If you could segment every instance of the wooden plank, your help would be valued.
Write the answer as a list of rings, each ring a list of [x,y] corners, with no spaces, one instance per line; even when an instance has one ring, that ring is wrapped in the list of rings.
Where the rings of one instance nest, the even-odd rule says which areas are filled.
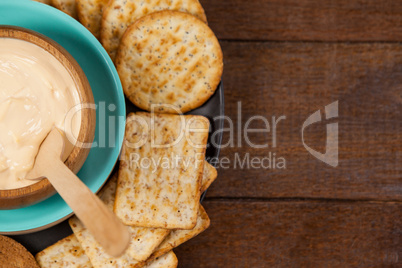
[[[219,177],[208,192],[207,197],[255,197],[268,198],[289,197],[330,198],[372,200],[402,200],[402,126],[401,122],[402,62],[402,44],[378,43],[374,44],[320,43],[270,43],[222,42],[225,59],[224,81],[225,93],[225,112],[233,122],[234,134],[233,143],[222,149],[220,163],[230,161],[230,164],[221,165],[219,169]],[[303,145],[301,133],[303,123],[309,116],[320,109],[324,120],[305,129],[305,143],[315,150],[324,153],[326,141],[326,123],[339,123],[339,165],[335,168],[324,163],[312,156]],[[237,126],[240,121],[243,129],[248,119],[256,115],[267,118],[271,128],[269,133],[249,133],[249,140],[256,145],[268,144],[267,148],[254,148],[247,144],[244,133],[237,134]],[[254,157],[261,159],[270,156],[276,155],[277,163],[280,156],[286,160],[286,169],[272,168],[265,160],[264,168],[240,165],[248,154],[250,161]],[[339,100],[339,118],[325,120],[324,107]],[[286,116],[286,120],[281,120],[276,126],[276,148],[274,148],[272,119],[273,115],[277,119],[281,116]],[[256,120],[249,125],[253,128],[266,128],[263,120]],[[230,137],[230,131],[225,131],[223,145],[228,144]],[[239,120],[238,102],[241,102],[241,120]],[[225,126],[230,127],[229,123],[225,119]]]
[[[250,0],[246,1],[242,0],[221,1],[211,0],[200,0],[206,11],[208,22],[219,38],[224,39],[263,40],[284,40],[351,41],[402,41],[402,2],[391,0],[340,0],[336,1],[328,0]]]
[[[179,267],[357,267],[402,267],[402,257],[401,228],[402,222],[402,205],[397,203],[386,203],[344,202],[340,203],[328,202],[249,202],[227,201],[207,201],[203,203],[211,219],[211,225],[209,229],[195,238],[184,244],[175,250],[179,260]]]

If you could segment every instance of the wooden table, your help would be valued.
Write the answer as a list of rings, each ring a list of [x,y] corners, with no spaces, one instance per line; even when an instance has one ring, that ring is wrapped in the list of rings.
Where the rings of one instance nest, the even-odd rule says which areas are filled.
[[[181,267],[402,267],[402,157],[401,120],[402,104],[402,1],[398,0],[216,0],[201,0],[206,12],[210,26],[216,33],[223,47],[225,67],[224,76],[226,114],[233,120],[234,128],[239,124],[243,127],[248,119],[256,115],[267,118],[271,128],[270,132],[248,133],[248,138],[255,144],[268,144],[268,148],[253,148],[246,143],[244,135],[234,134],[234,143],[221,150],[221,159],[227,157],[232,163],[229,168],[219,168],[219,179],[212,185],[203,203],[212,221],[211,228],[176,250]],[[339,161],[336,167],[330,166],[311,155],[302,144],[301,133],[303,122],[317,110],[321,110],[322,121],[305,128],[305,143],[314,150],[324,153],[326,141],[326,123],[339,123]],[[236,155],[263,158],[270,153],[286,160],[286,169],[233,167]],[[326,120],[324,113],[325,105],[338,101],[338,117]],[[272,135],[272,116],[287,116],[277,124],[275,148]],[[265,128],[265,122],[261,119],[252,122],[248,128]],[[223,143],[230,142],[230,133],[225,132]],[[241,104],[241,120],[237,115]]]

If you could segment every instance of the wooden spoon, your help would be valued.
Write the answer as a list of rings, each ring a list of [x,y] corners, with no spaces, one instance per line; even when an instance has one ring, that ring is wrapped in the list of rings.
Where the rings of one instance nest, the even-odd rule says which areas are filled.
[[[46,177],[65,201],[70,207],[107,253],[115,257],[122,255],[129,244],[129,231],[116,216],[73,172],[69,170],[61,160],[62,153],[64,148],[64,140],[62,135],[55,127],[48,135],[41,145],[35,161],[34,168],[27,174],[27,179],[37,179]]]

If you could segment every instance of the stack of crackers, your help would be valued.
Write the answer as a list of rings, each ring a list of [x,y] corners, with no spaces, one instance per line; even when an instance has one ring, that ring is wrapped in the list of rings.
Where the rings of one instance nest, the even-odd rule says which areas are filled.
[[[126,128],[118,174],[114,174],[100,193],[100,197],[131,231],[131,241],[124,255],[115,259],[106,253],[77,217],[72,217],[69,222],[74,234],[37,254],[36,258],[41,267],[177,267],[178,260],[172,250],[208,228],[210,221],[200,202],[200,196],[217,177],[217,170],[205,161],[205,153],[209,132],[209,120],[202,116],[181,114],[203,105],[214,93],[220,81],[223,69],[222,52],[218,41],[211,29],[207,26],[205,13],[198,0],[50,0],[52,5],[77,18],[100,40],[114,62],[120,77],[126,97],[138,107],[146,111],[130,114],[127,118]]]
[[[209,227],[210,221],[204,209],[200,203],[200,196],[211,184],[217,177],[217,170],[205,161],[205,152],[208,136],[209,122],[205,117],[193,115],[175,115],[140,112],[128,115],[125,134],[118,174],[113,175],[100,193],[100,197],[105,203],[128,227],[131,234],[131,240],[128,248],[124,255],[118,258],[114,258],[107,254],[85,227],[74,215],[69,221],[74,234],[58,242],[54,245],[37,254],[36,258],[41,267],[176,267],[178,262],[172,250],[176,247],[197,235]]]
[[[115,64],[122,83],[125,95],[138,107],[146,111],[175,114],[188,112],[204,104],[214,93],[221,79],[223,68],[223,58],[221,48],[217,39],[212,30],[208,26],[204,10],[198,0],[35,0],[43,2],[48,2],[55,7],[76,18],[99,39]]]

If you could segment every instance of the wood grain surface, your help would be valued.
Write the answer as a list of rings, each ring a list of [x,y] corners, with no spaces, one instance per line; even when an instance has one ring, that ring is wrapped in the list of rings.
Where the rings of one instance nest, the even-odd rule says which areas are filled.
[[[211,227],[196,238],[175,249],[181,267],[402,267],[401,259],[402,139],[401,135],[402,47],[402,1],[384,0],[276,0],[224,1],[200,0],[205,9],[209,24],[220,40],[224,55],[225,114],[232,120],[234,132],[232,141],[229,133],[225,131],[223,144],[228,143],[222,150],[220,160],[227,157],[226,168],[219,168],[218,180],[211,186],[203,203],[211,220]],[[302,123],[318,109],[325,119],[324,107],[336,101],[339,106],[338,118],[324,120],[305,129],[305,143],[316,151],[325,152],[327,123],[339,123],[339,165],[334,168],[316,159],[304,148],[301,137]],[[286,159],[286,169],[234,167],[235,156],[264,158],[270,153]],[[237,134],[238,123],[243,128],[249,118],[258,115],[267,118],[270,125],[270,132],[249,134],[248,139],[256,144],[268,144],[268,148],[253,148],[247,144],[244,134]],[[272,117],[287,116],[276,126],[276,145],[274,146]],[[250,123],[250,128],[264,128],[265,124],[261,119]],[[232,127],[225,119],[225,127]]]
[[[203,204],[211,220],[210,229],[175,249],[181,267],[253,267],[313,267],[402,267],[402,38],[402,0],[199,0],[205,9],[209,25],[219,38],[224,54],[223,84],[225,89],[225,127],[234,129],[233,134],[225,131],[220,158],[221,164],[218,168],[218,177],[208,191]],[[339,164],[334,168],[311,156],[302,143],[302,126],[306,119],[319,109],[323,120],[304,129],[305,143],[318,152],[325,152],[327,124],[339,123]],[[243,128],[252,116],[261,116],[249,124],[249,128],[261,129],[268,127],[263,120],[267,119],[270,131],[247,134],[248,141],[260,145],[268,144],[266,148],[256,148],[248,144]],[[270,168],[240,166],[247,156],[251,159],[271,158]],[[338,101],[338,117],[326,120],[324,106]],[[272,168],[274,159],[285,159],[285,168]],[[36,239],[33,233],[30,241]]]
[[[179,267],[398,267],[402,266],[401,254],[402,250],[400,226],[402,225],[402,205],[398,203],[366,202],[334,202],[286,201],[270,202],[214,200],[204,202],[204,206],[211,220],[211,227],[197,237],[182,245],[175,250],[179,260]]]
[[[232,121],[235,129],[240,121],[243,127],[247,120],[257,115],[267,118],[271,128],[269,133],[249,133],[248,138],[254,144],[268,144],[267,148],[255,148],[247,143],[244,133],[235,131],[232,139],[229,131],[225,132],[223,144],[228,146],[221,151],[221,158],[227,158],[232,162],[228,169],[224,166],[219,169],[219,178],[208,193],[208,197],[254,197],[265,198],[290,197],[369,200],[402,200],[401,164],[402,146],[401,140],[402,126],[401,122],[402,62],[402,46],[398,44],[302,43],[264,43],[230,42],[222,42],[225,58],[225,68],[224,75],[226,114]],[[320,109],[323,114],[324,106],[339,100],[339,118],[322,122],[305,129],[306,144],[318,151],[325,152],[326,137],[326,123],[339,122],[339,166],[335,168],[327,165],[313,157],[303,146],[301,135],[302,125],[309,115]],[[277,159],[282,156],[286,161],[286,169],[273,168],[267,169],[247,167],[240,168],[245,156],[262,158],[270,155],[275,154]],[[276,129],[276,148],[273,143],[272,116],[278,118],[283,115],[287,118],[278,122]],[[266,124],[257,118],[250,127],[262,129]],[[225,127],[230,128],[229,120],[225,120]],[[237,111],[241,104],[241,114]]]
[[[298,41],[302,40],[309,41],[402,41],[402,2],[397,0],[297,0],[228,0],[224,1],[208,0],[199,0],[205,9],[208,21],[210,25],[220,39],[240,40]]]

